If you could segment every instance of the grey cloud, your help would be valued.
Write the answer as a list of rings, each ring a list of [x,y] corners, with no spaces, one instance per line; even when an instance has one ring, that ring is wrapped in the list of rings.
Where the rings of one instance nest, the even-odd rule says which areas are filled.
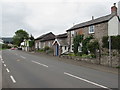
[[[90,20],[91,18],[91,16],[99,17],[100,16],[105,15],[110,13],[110,8],[113,2],[109,2],[106,4],[101,2],[101,3],[98,2],[94,3],[90,3],[82,2],[84,3],[79,2],[75,2],[73,3],[69,2],[65,2],[64,1],[59,3],[55,2],[49,3],[51,2],[37,3],[32,3],[26,2],[18,3],[3,3],[2,11],[3,9],[2,16],[3,31],[2,35],[5,36],[13,36],[15,31],[21,28],[25,29],[28,33],[32,34],[36,37],[44,33],[51,31],[56,34],[63,33],[69,28],[70,28],[73,26],[73,22],[75,24]]]

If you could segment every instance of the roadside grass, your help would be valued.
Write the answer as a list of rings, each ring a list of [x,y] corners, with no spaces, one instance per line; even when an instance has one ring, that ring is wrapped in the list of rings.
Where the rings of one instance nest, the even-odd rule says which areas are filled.
[[[120,69],[120,66],[115,67],[119,69]]]

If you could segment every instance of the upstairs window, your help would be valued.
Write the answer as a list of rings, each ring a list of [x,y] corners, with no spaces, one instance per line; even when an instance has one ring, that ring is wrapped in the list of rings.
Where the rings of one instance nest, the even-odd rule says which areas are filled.
[[[95,32],[94,26],[92,25],[93,26],[89,26],[89,32],[90,34]]]

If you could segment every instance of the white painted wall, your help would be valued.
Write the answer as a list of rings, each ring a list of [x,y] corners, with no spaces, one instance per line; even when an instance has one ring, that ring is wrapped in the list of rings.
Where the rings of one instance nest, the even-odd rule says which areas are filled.
[[[35,48],[37,48],[37,43],[35,43]]]
[[[118,3],[118,14],[120,18],[120,0]]]
[[[118,34],[119,29],[118,31],[119,24],[118,26],[119,22],[118,18],[119,17],[115,16],[108,22],[108,36],[115,36],[119,34],[120,34],[119,32]]]
[[[41,49],[41,42],[39,42],[39,49]]]
[[[65,46],[62,46],[62,54],[68,52],[68,47],[66,45],[66,49],[65,51]]]

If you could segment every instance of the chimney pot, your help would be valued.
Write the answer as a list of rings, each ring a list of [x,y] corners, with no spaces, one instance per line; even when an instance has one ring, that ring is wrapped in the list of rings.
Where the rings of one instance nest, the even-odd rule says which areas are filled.
[[[92,16],[92,20],[94,20],[94,16]]]
[[[113,13],[117,15],[117,10],[116,3],[113,4],[115,5],[111,7],[111,15]]]

